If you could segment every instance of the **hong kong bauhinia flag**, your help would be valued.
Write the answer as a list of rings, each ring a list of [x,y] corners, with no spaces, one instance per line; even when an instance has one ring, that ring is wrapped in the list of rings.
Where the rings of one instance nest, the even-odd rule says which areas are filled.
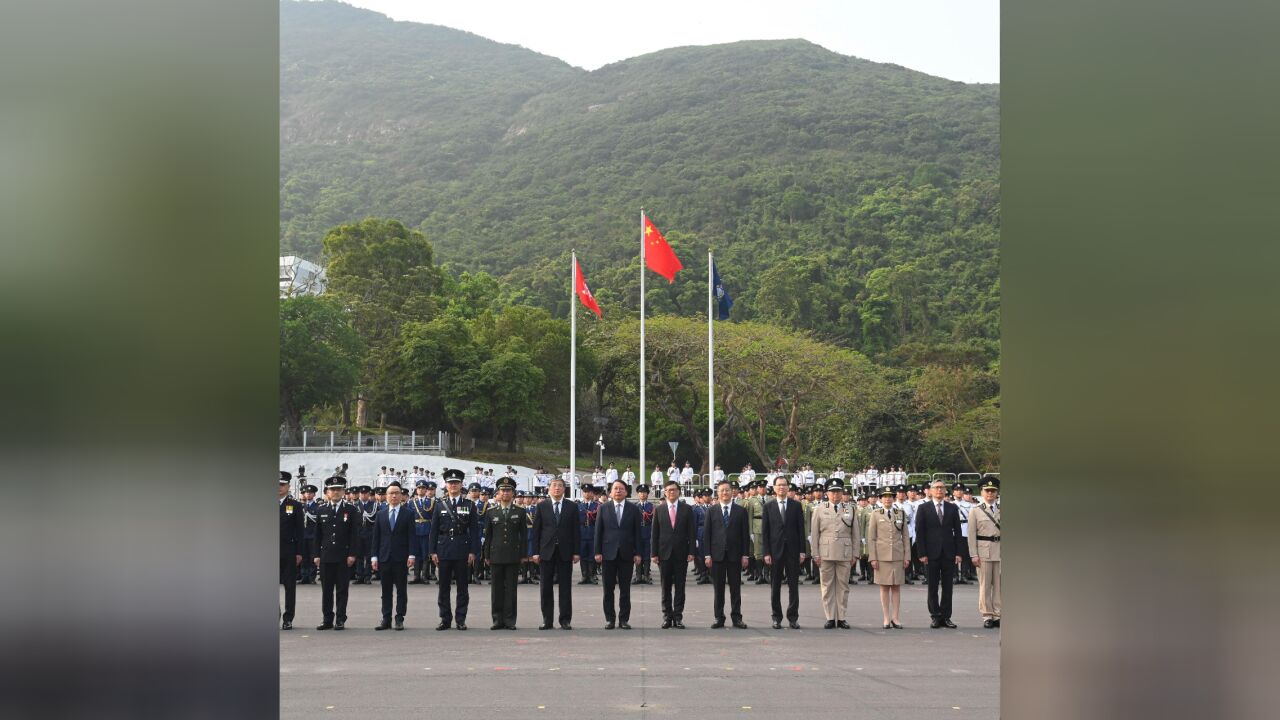
[[[574,264],[575,272],[575,289],[577,294],[583,305],[594,312],[598,317],[602,317],[602,312],[587,285],[582,271],[575,258]]]
[[[647,267],[666,278],[670,283],[674,283],[674,274],[684,268],[681,262],[658,230],[646,216],[644,220],[644,244],[645,260]]]

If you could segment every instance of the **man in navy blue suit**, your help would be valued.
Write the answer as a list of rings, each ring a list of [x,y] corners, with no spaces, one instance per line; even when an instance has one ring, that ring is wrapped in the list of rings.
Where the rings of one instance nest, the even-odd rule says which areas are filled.
[[[925,564],[928,586],[928,608],[932,619],[931,628],[957,628],[951,620],[952,608],[952,588],[957,567],[967,546],[967,540],[962,532],[959,509],[953,504],[946,501],[946,484],[939,480],[930,484],[930,500],[918,506],[915,512],[916,544],[920,562]],[[941,598],[939,599],[939,586],[941,584]]]
[[[416,558],[411,549],[414,525],[411,511],[405,506],[402,488],[397,485],[391,485],[386,490],[387,505],[378,512],[374,522],[371,561],[372,569],[379,573],[382,593],[382,620],[375,630],[385,630],[392,627],[392,600],[393,588],[396,597],[394,627],[398,631],[404,629],[403,620],[407,610],[407,590],[408,570],[414,566]]]
[[[429,554],[439,570],[439,587],[438,602],[441,621],[436,630],[447,630],[455,620],[458,631],[467,629],[465,621],[469,604],[468,573],[481,547],[480,536],[480,520],[474,503],[461,495],[462,484],[465,474],[459,469],[447,469],[444,474],[447,492],[446,496],[436,503],[429,543]],[[456,614],[450,605],[451,584],[457,582]]]
[[[604,586],[603,604],[607,631],[615,628],[614,589],[619,588],[619,600],[616,614],[617,626],[623,629],[631,629],[629,618],[631,608],[630,589],[633,565],[638,567],[641,561],[641,522],[640,511],[637,506],[626,501],[628,490],[627,485],[619,479],[610,484],[610,500],[599,507],[594,534],[594,549],[596,562],[601,564],[603,570]]]

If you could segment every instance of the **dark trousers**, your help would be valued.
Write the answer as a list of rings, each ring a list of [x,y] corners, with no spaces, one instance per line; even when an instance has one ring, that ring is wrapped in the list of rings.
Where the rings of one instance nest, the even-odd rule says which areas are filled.
[[[350,578],[350,570],[345,560],[336,562],[321,562],[319,571],[322,588],[322,614],[324,623],[331,623],[335,618],[335,592],[336,594],[336,619],[346,622],[346,611]]]
[[[956,567],[953,558],[930,558],[929,562],[925,565],[928,584],[928,608],[932,619],[950,619],[952,614],[952,596]],[[939,602],[939,584],[941,584],[941,598]]]
[[[630,557],[613,560],[603,560],[603,571],[604,587],[603,602],[604,614],[607,622],[615,622],[614,592],[616,585],[619,592],[616,619],[621,622],[628,622],[631,609],[631,600],[630,595],[633,561]]]
[[[407,579],[408,574],[407,561],[401,560],[388,562],[379,561],[379,570],[381,589],[381,606],[383,619],[389,621],[391,617],[393,588],[395,595],[395,616],[402,620],[407,610]]]
[[[561,559],[558,552],[553,559],[543,558],[540,563],[540,587],[541,609],[544,624],[552,624],[554,606],[553,591],[558,587],[560,610],[558,620],[559,624],[570,624],[572,617],[572,578],[573,564],[571,558]]]
[[[457,560],[449,560],[441,558],[439,564],[438,602],[440,617],[445,623],[452,622],[456,617],[457,622],[465,623],[469,599],[468,577],[469,565],[465,557]],[[457,582],[456,611],[451,610],[450,599],[451,586]]]
[[[660,578],[662,587],[662,606],[664,618],[673,620],[682,621],[685,599],[685,588],[688,569],[688,562],[686,556],[677,556],[673,554],[671,558],[659,561]]]
[[[290,555],[289,557],[280,559],[280,583],[284,585],[285,591],[285,603],[282,620],[292,622],[295,612],[296,587],[298,568],[295,555]]]
[[[789,554],[785,556],[773,556],[772,561],[772,572],[770,577],[772,617],[776,621],[780,621],[783,616],[781,601],[781,587],[785,576],[788,587],[789,599],[785,617],[790,621],[794,622],[798,620],[799,608],[799,556]]]
[[[357,554],[355,568],[355,578],[362,581],[370,579],[372,574],[371,563],[371,550],[372,534],[366,535],[362,533],[360,537],[360,550]]]
[[[711,571],[713,583],[713,607],[715,620],[722,623],[725,619],[724,609],[725,599],[725,587],[727,582],[729,589],[731,608],[730,618],[736,622],[741,620],[741,592],[742,578],[740,561],[713,561]]]
[[[593,538],[583,537],[581,541],[580,562],[580,567],[583,581],[593,581],[598,569],[595,565],[593,557],[594,547]]]
[[[494,623],[514,628],[516,624],[517,608],[516,594],[518,578],[519,563],[492,563],[490,567],[491,571],[491,614]]]
[[[318,570],[310,560],[314,551],[315,553],[316,539],[313,537],[303,539],[301,550],[303,557],[303,561],[298,571],[300,581],[306,583],[313,583],[316,577]]]
[[[415,580],[424,577],[429,577],[429,571],[428,569],[431,565],[428,552],[429,539],[429,535],[414,535],[411,540],[411,550],[416,559],[414,567],[412,571],[412,576]]]

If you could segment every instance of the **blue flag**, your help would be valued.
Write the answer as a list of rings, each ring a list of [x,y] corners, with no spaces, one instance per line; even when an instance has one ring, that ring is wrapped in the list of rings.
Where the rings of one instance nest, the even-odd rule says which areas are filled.
[[[717,306],[718,320],[728,320],[733,301],[725,289],[721,278],[715,266],[713,260],[712,268],[714,287],[713,291]]]

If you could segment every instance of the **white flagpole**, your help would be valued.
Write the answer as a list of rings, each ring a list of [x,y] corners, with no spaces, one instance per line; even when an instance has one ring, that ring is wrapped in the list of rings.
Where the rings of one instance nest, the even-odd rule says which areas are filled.
[[[576,477],[576,341],[577,290],[576,286],[577,274],[576,251],[571,251],[571,272],[570,295],[571,336],[570,405],[569,432],[569,469],[570,477],[567,485],[570,492],[574,492],[577,486]]]
[[[639,478],[645,477],[648,472],[646,464],[645,383],[645,276],[646,272],[645,251],[646,242],[645,233],[645,215],[643,207],[641,211],[640,238],[641,242],[640,269],[640,378],[639,413],[640,417],[639,436],[639,463],[640,471]]]
[[[714,425],[715,412],[714,391],[714,323],[713,308],[714,296],[713,253],[709,249],[708,254],[708,364],[708,464],[707,471],[709,476],[714,473],[715,464]]]

